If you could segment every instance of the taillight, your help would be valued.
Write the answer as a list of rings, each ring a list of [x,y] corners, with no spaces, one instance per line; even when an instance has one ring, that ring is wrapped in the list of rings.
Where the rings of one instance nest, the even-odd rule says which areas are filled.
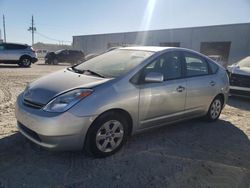
[[[31,51],[35,53],[36,51],[32,48],[34,47],[31,47]]]

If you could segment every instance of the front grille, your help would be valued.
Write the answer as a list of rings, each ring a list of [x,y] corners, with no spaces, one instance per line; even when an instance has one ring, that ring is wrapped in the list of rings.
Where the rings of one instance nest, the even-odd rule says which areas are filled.
[[[230,85],[233,86],[246,87],[250,87],[250,76],[245,75],[235,74],[232,73],[230,76]]]
[[[39,109],[43,108],[44,105],[30,101],[26,99],[24,99],[23,102],[24,105],[34,108]]]
[[[18,125],[20,129],[33,138],[38,141],[41,142],[41,140],[37,133],[28,128],[19,122],[18,121]]]

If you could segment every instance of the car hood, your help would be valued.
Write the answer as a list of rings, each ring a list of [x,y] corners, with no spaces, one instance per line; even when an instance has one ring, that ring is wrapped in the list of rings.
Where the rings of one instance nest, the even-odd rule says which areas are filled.
[[[245,67],[241,67],[233,65],[233,66],[228,67],[228,71],[234,74],[237,74],[250,76],[250,68]]]
[[[70,71],[66,69],[67,70],[62,70],[48,75],[41,78],[29,84],[28,88],[24,91],[24,99],[29,101],[43,105],[47,104],[50,100],[59,94],[76,88],[92,88],[96,86],[106,82],[110,80],[110,79],[105,78],[101,78],[90,75],[77,74],[77,73]]]

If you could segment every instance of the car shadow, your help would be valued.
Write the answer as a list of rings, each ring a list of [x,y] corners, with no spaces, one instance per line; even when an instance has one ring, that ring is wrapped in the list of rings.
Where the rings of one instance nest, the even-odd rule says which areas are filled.
[[[14,64],[10,64],[12,65],[8,64],[0,64],[0,69],[5,68],[25,68],[23,67],[18,66],[20,65]]]
[[[219,173],[223,174],[223,181],[228,180],[228,183],[237,181],[238,176],[244,176],[239,181],[249,181],[250,160],[250,142],[247,135],[241,130],[228,121],[220,120],[213,123],[205,123],[199,120],[193,120],[186,122],[151,130],[131,137],[121,151],[114,155],[103,159],[96,159],[88,156],[80,152],[53,152],[45,150],[31,143],[18,133],[0,139],[0,187],[108,187],[138,187],[151,186],[161,187],[174,181],[180,183],[183,178],[190,177],[190,181],[195,181],[199,183],[199,177],[205,178],[212,177],[219,179]],[[215,184],[211,184],[216,186],[216,182],[211,182]],[[185,188],[189,184],[184,184]]]
[[[227,104],[227,105],[237,108],[244,110],[250,111],[250,98],[246,98],[233,96],[230,96],[228,101]]]

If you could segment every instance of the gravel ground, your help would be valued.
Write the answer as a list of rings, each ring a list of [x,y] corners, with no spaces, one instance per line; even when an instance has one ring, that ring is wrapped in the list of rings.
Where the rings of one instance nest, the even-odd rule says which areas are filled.
[[[206,123],[198,119],[156,129],[131,137],[121,151],[110,157],[103,159],[96,159],[88,157],[81,152],[49,152],[31,143],[18,133],[15,126],[16,122],[14,115],[14,104],[17,96],[25,87],[27,83],[42,76],[60,69],[65,68],[65,65],[51,66],[44,65],[41,62],[32,66],[32,68],[19,68],[15,66],[5,65],[0,65],[0,182],[0,188],[11,187],[15,188],[20,187],[67,187],[71,188],[76,187],[169,187],[239,187],[250,188],[250,182],[250,100],[235,98],[230,99],[219,120],[214,123]]]

